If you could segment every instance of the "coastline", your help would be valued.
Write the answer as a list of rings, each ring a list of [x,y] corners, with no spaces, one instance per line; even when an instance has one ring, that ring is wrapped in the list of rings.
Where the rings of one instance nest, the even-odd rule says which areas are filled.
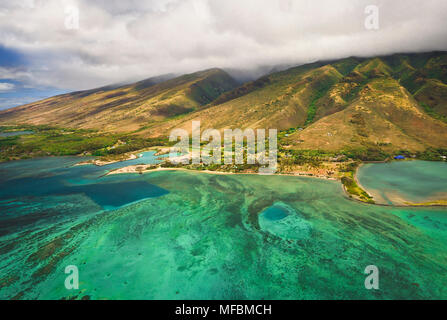
[[[367,163],[363,162],[361,163],[360,163],[354,172],[353,175],[354,180],[361,189],[365,192],[375,201],[374,196],[369,192],[368,191],[360,182],[357,175],[358,175],[359,170]],[[377,163],[387,163],[385,162],[374,162]],[[370,161],[369,163],[371,163]]]
[[[95,165],[100,167],[112,164],[123,162],[140,158],[139,154],[146,152],[155,152],[154,156],[161,156],[170,152],[166,148],[162,147],[153,147],[127,153],[126,153],[116,157],[115,159],[112,158],[108,160],[107,158],[101,158],[101,157],[78,163],[74,166]]]
[[[150,167],[140,171],[136,171],[138,167],[143,167],[140,165],[136,165],[134,166],[130,166],[118,169],[109,172],[104,176],[123,174],[147,174],[153,172],[179,171],[208,174],[219,175],[258,175],[258,173],[252,172],[242,172],[238,173],[234,172],[229,172],[205,170],[196,170],[185,168],[164,168],[159,165],[155,166],[147,166]],[[432,201],[425,203],[420,203],[422,204],[408,202],[404,204],[388,204],[377,202],[373,203],[369,203],[361,200],[354,195],[350,194],[342,183],[340,183],[346,199],[368,205],[374,205],[386,207],[406,208],[427,207],[447,207],[447,201],[442,200],[436,201]],[[295,177],[312,178],[333,181],[340,181],[340,179],[324,176],[311,175],[303,172],[295,172],[293,173],[276,173],[271,176],[284,176]],[[359,165],[354,174],[355,180],[364,191],[374,199],[368,191],[358,182],[357,173],[360,168],[364,163]]]
[[[332,181],[340,181],[345,198],[356,202],[370,205],[374,205],[386,207],[406,208],[427,207],[447,207],[447,200],[434,200],[423,203],[415,203],[402,199],[401,203],[391,204],[384,203],[379,200],[378,202],[368,189],[361,184],[358,178],[358,171],[365,165],[372,162],[361,162],[352,173],[353,179],[359,188],[367,194],[375,202],[368,202],[363,200],[355,194],[351,194],[343,183],[341,183],[342,177],[333,177],[322,175],[317,175],[309,172],[299,171],[288,173],[276,173],[271,175],[276,176],[282,176],[299,177],[321,179]],[[257,175],[260,173],[254,172],[234,172],[222,171],[200,170],[195,169],[178,167],[168,168],[170,167],[162,168],[161,164],[153,165],[141,164],[139,165],[132,165],[107,172],[104,176],[123,174],[144,174],[153,172],[174,171],[180,171],[220,175]],[[126,158],[107,161],[105,160],[95,159],[79,163],[74,166],[89,165],[103,166],[115,163],[122,162],[129,160],[133,160],[138,158],[137,154],[143,152],[152,151],[156,152],[155,156],[164,154],[165,150],[161,148],[153,148],[146,150],[141,150],[137,153],[126,154]],[[387,163],[382,161],[377,163]],[[189,155],[184,155],[184,157]]]
[[[360,189],[370,196],[373,202],[368,202],[363,200],[355,194],[351,194],[343,183],[341,183],[341,177],[331,177],[323,175],[317,175],[300,171],[288,173],[275,173],[274,176],[283,176],[300,177],[322,179],[332,181],[340,181],[345,198],[360,203],[388,207],[409,207],[447,207],[447,201],[441,200],[429,201],[425,203],[413,203],[402,199],[402,203],[393,204],[389,204],[378,201],[377,203],[376,199],[360,182],[357,175],[361,167],[368,163],[362,162],[357,167],[354,172],[352,172],[353,179]],[[220,175],[258,175],[258,172],[233,172],[221,171],[201,170],[197,170],[189,168],[162,168],[160,163],[156,165],[133,165],[113,170],[105,174],[104,176],[121,174],[144,174],[153,172],[174,171],[180,171]],[[111,162],[110,163],[123,162],[126,160],[118,161],[120,160]],[[158,152],[157,156],[161,150],[154,149]]]
[[[374,205],[386,207],[406,208],[429,207],[447,207],[447,200],[433,200],[422,203],[414,203],[410,202],[405,199],[401,199],[402,203],[389,204],[381,202],[377,202],[377,197],[374,197],[368,189],[363,186],[360,182],[357,175],[361,167],[369,163],[389,163],[387,162],[362,162],[356,169],[353,176],[355,181],[360,188],[364,191],[375,201]],[[343,189],[350,199],[358,202],[367,203],[363,201],[353,197],[349,197],[350,195],[346,189],[343,185]],[[406,160],[409,161],[416,161],[414,160]]]
[[[340,177],[332,177],[321,175],[309,174],[311,173],[296,171],[298,172],[284,173],[275,173],[274,176],[284,176],[310,178],[320,179],[332,181],[339,181],[342,187],[343,192],[346,199],[360,203],[369,205],[373,205],[385,207],[406,208],[419,208],[423,207],[432,208],[440,207],[443,208],[447,207],[447,200],[432,200],[422,203],[413,203],[405,200],[400,204],[388,204],[379,202],[371,203],[361,200],[348,192],[343,184]],[[219,175],[258,175],[258,172],[231,172],[204,170],[197,170],[186,168],[164,168],[159,165],[137,165],[125,167],[110,171],[100,177],[121,174],[144,174],[152,172],[173,171],[181,171]],[[151,148],[146,150],[140,150],[138,153],[134,152],[126,157],[125,160],[120,159],[107,161],[96,159],[80,162],[73,165],[73,167],[87,165],[105,166],[105,165],[132,160],[138,158],[137,154],[143,152],[154,151],[158,155],[162,155],[160,148]],[[371,196],[370,192],[359,182],[357,175],[360,168],[370,162],[361,162],[353,173],[354,179],[358,186],[369,195]],[[146,167],[146,169],[142,171],[137,171],[136,167]],[[48,156],[51,158],[57,156]]]
[[[134,160],[138,158],[138,156],[134,154],[130,154],[130,155],[123,159],[111,160],[110,161],[98,159],[94,159],[78,163],[73,166],[75,166],[94,165],[100,167],[112,164],[126,161],[130,160]]]
[[[197,170],[185,168],[165,168],[158,166],[156,167],[152,166],[152,168],[139,171],[135,170],[139,167],[142,167],[142,165],[136,165],[113,170],[104,175],[106,176],[110,175],[127,174],[145,174],[153,172],[172,171],[184,171],[189,172],[210,174],[219,175],[259,175],[259,173],[253,172],[227,172],[221,171],[201,170]],[[312,175],[301,172],[296,172],[294,173],[276,173],[271,176],[285,176],[300,177],[321,179],[333,181],[338,181],[340,180],[332,177]]]

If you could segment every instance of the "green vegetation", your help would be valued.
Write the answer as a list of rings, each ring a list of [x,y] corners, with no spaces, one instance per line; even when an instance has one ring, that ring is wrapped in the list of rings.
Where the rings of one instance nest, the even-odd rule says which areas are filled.
[[[159,166],[162,168],[172,168],[192,170],[199,171],[208,171],[230,173],[255,173],[259,172],[260,164],[250,165],[246,164],[240,165],[225,165],[213,164],[207,165],[202,163],[197,165],[193,164],[186,164],[188,165],[180,164],[174,164],[168,161],[166,161]]]
[[[3,127],[3,130],[33,130],[34,134],[0,139],[1,161],[37,156],[85,154],[106,157],[112,157],[158,145],[168,145],[166,139],[149,138],[160,136],[167,137],[172,128],[190,128],[192,120],[200,119],[202,129],[249,128],[279,128],[279,159],[290,166],[305,164],[316,167],[332,158],[345,158],[351,161],[385,161],[399,154],[417,158],[440,160],[443,154],[429,150],[419,155],[416,151],[428,146],[447,148],[446,104],[447,86],[444,81],[447,53],[437,53],[398,55],[374,58],[353,58],[309,64],[270,74],[236,88],[234,80],[222,70],[213,69],[182,76],[161,82],[149,80],[118,88],[103,88],[54,97],[34,104],[29,108],[17,108],[0,112],[0,123],[8,124],[40,121],[53,125],[47,128],[29,126]],[[68,112],[70,106],[84,106],[78,113]],[[56,129],[60,127],[72,126],[76,129]],[[413,94],[414,99],[408,94],[405,88]],[[423,116],[423,110],[432,117]],[[95,128],[95,130],[85,130],[81,128]]]
[[[444,160],[444,162],[447,158],[447,149],[443,149],[441,148],[437,149],[433,148],[429,148],[423,152],[420,152],[416,155],[418,159],[428,161],[440,161]]]
[[[321,80],[316,83],[316,88],[314,88],[315,92],[311,103],[307,111],[307,119],[305,123],[305,126],[307,126],[314,122],[318,106],[317,107],[317,102],[326,95],[331,88],[337,81],[334,79],[325,79]]]
[[[348,164],[341,168],[341,172],[345,174],[342,178],[341,181],[346,191],[350,196],[355,198],[360,201],[368,203],[373,204],[375,203],[372,197],[358,185],[355,179],[355,174],[357,170],[360,163],[358,162],[354,162]]]
[[[321,162],[322,161],[329,161],[332,159],[337,159],[337,162],[345,162],[349,160],[358,161],[385,161],[391,158],[392,155],[384,152],[377,148],[368,148],[350,149],[342,150],[338,152],[333,151],[317,150],[284,150],[280,145],[280,150],[286,153],[290,157],[294,159],[295,163],[300,165],[308,163],[308,164]]]
[[[201,81],[192,84],[189,96],[195,101],[199,102],[201,105],[205,105],[213,101],[217,98],[222,94],[230,90],[234,89],[237,85],[236,81],[227,74],[216,69],[216,72],[205,79]]]
[[[375,203],[373,199],[362,189],[360,188],[353,177],[353,173],[349,173],[341,179],[341,181],[346,190],[350,195],[355,197],[359,200],[368,203],[373,204]]]
[[[371,196],[358,185],[354,177],[357,170],[363,158],[372,159],[383,159],[384,155],[379,153],[375,150],[352,150],[339,153],[319,150],[288,150],[285,155],[280,158],[279,161],[281,167],[286,167],[294,165],[298,165],[300,166],[307,165],[313,168],[320,168],[324,162],[337,162],[339,165],[339,170],[342,176],[341,181],[349,195],[361,201],[373,204],[374,202]]]
[[[354,58],[349,58],[336,62],[332,64],[337,70],[341,74],[344,76],[345,76],[351,73],[359,63],[360,63],[358,59]]]
[[[425,103],[421,102],[418,103],[423,107],[425,112],[429,115],[434,118],[442,121],[446,123],[447,123],[447,116],[441,115],[436,112],[433,108],[429,106]]]
[[[365,86],[368,82],[368,78],[367,78],[360,74],[356,73],[352,73],[345,77],[341,82],[349,85],[350,89],[342,95],[342,97],[347,103],[351,102],[357,97],[359,93]]]
[[[118,155],[150,147],[168,145],[167,139],[147,139],[121,134],[105,134],[92,130],[66,129],[56,128],[48,126],[24,126],[14,127],[10,126],[2,129],[5,133],[6,130],[22,131],[33,131],[33,134],[28,135],[0,138],[0,161],[5,161],[46,156],[59,156],[88,155],[101,156]]]
[[[315,168],[319,167],[323,161],[328,161],[333,158],[340,156],[336,153],[329,152],[318,150],[288,150],[285,156],[280,158],[280,162],[291,164],[299,165],[301,166],[307,164]],[[343,157],[339,159],[343,162]]]
[[[374,148],[370,147],[371,148],[362,148],[354,149],[342,150],[344,151],[340,152],[349,158],[354,160],[367,161],[386,161],[386,160],[391,158],[392,155],[385,152],[378,148]]]
[[[214,100],[212,104],[215,105],[221,104],[248,94],[269,84],[270,84],[270,79],[267,77],[263,77],[255,81],[244,84],[242,86],[238,87],[235,89],[222,94],[215,100]]]

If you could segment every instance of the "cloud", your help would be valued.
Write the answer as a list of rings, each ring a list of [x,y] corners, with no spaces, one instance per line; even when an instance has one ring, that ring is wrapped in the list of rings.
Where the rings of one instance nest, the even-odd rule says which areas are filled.
[[[4,68],[2,73],[8,73],[11,79],[21,79],[33,85],[49,86],[73,90],[85,89],[117,82],[130,81],[167,73],[185,73],[213,67],[240,69],[256,69],[267,66],[299,64],[322,59],[332,59],[355,55],[366,56],[399,52],[415,52],[435,50],[447,50],[447,0],[428,0],[423,2],[412,0],[243,0],[134,0],[130,1],[110,0],[2,0],[0,7],[0,45],[21,53],[27,60],[26,68]],[[380,30],[367,30],[364,25],[365,9],[368,5],[377,5],[380,10]],[[67,28],[76,16],[68,8],[77,8],[79,15],[79,29]]]
[[[10,83],[0,83],[0,92],[2,92],[11,91],[15,89],[15,85]]]
[[[3,110],[8,109],[13,107],[22,105],[30,103],[40,99],[38,97],[34,97],[14,98],[1,98],[0,96],[0,110]]]

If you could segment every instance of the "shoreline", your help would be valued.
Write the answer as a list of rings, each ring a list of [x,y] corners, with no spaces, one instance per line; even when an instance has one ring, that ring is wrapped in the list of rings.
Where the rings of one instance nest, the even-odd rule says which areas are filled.
[[[442,200],[428,201],[425,203],[413,203],[404,199],[404,203],[393,204],[389,204],[381,202],[377,202],[375,198],[368,189],[361,184],[358,178],[358,173],[361,167],[372,162],[362,162],[357,167],[353,173],[353,178],[358,187],[368,195],[375,203],[370,203],[362,200],[355,195],[348,192],[346,186],[341,181],[341,177],[332,177],[321,175],[317,175],[306,172],[276,173],[272,174],[272,176],[283,176],[300,177],[320,179],[331,181],[339,181],[342,186],[342,188],[345,198],[356,202],[370,205],[374,205],[386,207],[392,207],[401,208],[405,207],[409,208],[422,207],[447,207],[447,200]],[[252,172],[232,172],[203,170],[198,170],[187,168],[162,168],[160,163],[156,165],[134,165],[113,170],[105,174],[104,176],[123,174],[144,174],[153,172],[174,171],[180,171],[220,175],[257,175],[260,173]],[[123,162],[125,161],[113,161],[115,162]],[[379,163],[387,163],[386,161]],[[159,153],[161,151],[156,149]]]
[[[217,171],[205,170],[197,170],[185,168],[164,168],[159,166],[156,168],[148,169],[141,171],[137,171],[136,168],[143,165],[134,165],[136,166],[131,166],[113,170],[104,175],[105,176],[123,174],[147,174],[152,172],[175,171],[181,171],[197,173],[201,173],[219,175],[263,175],[258,173],[252,172],[238,172],[240,173],[232,172]],[[306,174],[302,172],[298,172],[294,173],[275,173],[268,176],[285,176],[300,177],[320,179],[332,181],[338,181],[340,180],[335,178],[324,176],[318,176],[314,175]]]
[[[241,173],[217,171],[203,170],[196,170],[185,168],[163,168],[158,165],[155,169],[152,165],[151,169],[139,171],[135,169],[142,166],[135,165],[114,170],[107,173],[103,176],[126,174],[149,174],[154,172],[182,171],[186,172],[219,175],[259,175],[258,173],[250,172],[241,172]],[[369,203],[358,199],[347,191],[345,186],[340,182],[343,192],[346,199],[367,205],[373,205],[385,207],[406,208],[416,208],[427,207],[425,208],[447,207],[447,201],[443,200],[439,200],[440,203],[435,203],[439,201],[428,202],[427,204],[423,203],[419,204],[415,203],[399,204],[389,204],[374,202],[376,203]],[[340,181],[340,179],[324,176],[311,175],[298,172],[285,174],[283,173],[275,173],[270,176],[283,176],[296,177],[320,179],[331,181]],[[358,183],[357,172],[364,163],[361,163],[355,172],[354,176],[357,183]],[[371,196],[371,195],[359,182],[359,186],[367,193]]]
[[[385,207],[408,208],[417,208],[424,207],[431,208],[440,207],[447,207],[447,200],[436,200],[428,201],[425,203],[414,203],[407,201],[403,198],[404,203],[396,204],[389,204],[385,203],[377,202],[376,198],[372,195],[368,189],[363,186],[358,179],[357,175],[362,166],[371,163],[390,163],[386,161],[384,162],[363,162],[359,164],[355,171],[353,176],[355,181],[360,188],[364,191],[375,201],[374,205]],[[343,189],[350,199],[358,202],[367,204],[369,204],[365,202],[355,198],[356,197],[349,197],[349,194],[346,189],[343,185]],[[416,161],[412,159],[410,159],[405,161]]]
[[[408,201],[404,204],[389,204],[377,202],[373,203],[369,203],[356,198],[356,196],[349,193],[341,181],[341,177],[334,177],[312,174],[305,172],[294,172],[290,173],[276,173],[271,176],[284,176],[310,178],[321,179],[331,181],[340,181],[345,198],[352,201],[369,205],[374,205],[386,207],[407,208],[419,208],[423,207],[432,208],[440,207],[443,208],[447,207],[447,200],[436,200],[428,201],[425,203],[412,203]],[[120,174],[144,174],[152,172],[173,171],[181,171],[220,175],[259,175],[259,173],[253,172],[242,172],[238,173],[234,172],[215,171],[207,170],[197,170],[185,168],[163,168],[158,165],[155,169],[153,165],[147,165],[141,164],[125,167],[110,171],[101,176],[101,177]],[[160,150],[160,147],[152,147],[145,150],[140,150],[138,153],[134,152],[127,156],[127,159],[120,159],[107,161],[96,159],[80,162],[71,166],[73,167],[87,165],[94,165],[100,167],[115,163],[124,162],[128,160],[133,160],[138,158],[137,154],[151,151],[155,152],[155,155],[162,155],[164,150]],[[371,196],[370,192],[359,182],[357,175],[361,167],[371,162],[361,162],[353,174],[354,180],[361,189]],[[146,166],[146,170],[138,171],[135,169],[138,167],[143,167]],[[74,157],[80,157],[83,155],[78,155]],[[58,156],[47,156],[51,158]],[[379,162],[383,164],[388,162]],[[415,161],[415,159],[411,159],[411,161]]]
[[[121,155],[122,157],[123,158],[106,160],[106,159],[101,160],[101,157],[78,163],[73,166],[94,165],[100,167],[113,164],[127,161],[131,160],[135,160],[140,158],[140,154],[147,152],[155,152],[154,156],[161,156],[166,154],[166,150],[165,150],[161,147],[152,147],[150,148],[131,152]]]
[[[94,159],[78,163],[73,166],[75,166],[94,165],[100,167],[116,163],[123,162],[131,160],[134,160],[140,158],[136,155],[134,154],[132,154],[127,157],[127,158],[124,159],[114,160],[107,161],[107,160]]]
[[[363,166],[369,163],[361,162],[363,163],[360,163],[354,172],[353,175],[354,180],[361,189],[365,192],[375,201],[373,195],[369,192],[368,192],[367,188],[366,188],[362,185],[358,179],[357,175],[362,166]],[[385,162],[368,162],[371,163],[387,163]]]

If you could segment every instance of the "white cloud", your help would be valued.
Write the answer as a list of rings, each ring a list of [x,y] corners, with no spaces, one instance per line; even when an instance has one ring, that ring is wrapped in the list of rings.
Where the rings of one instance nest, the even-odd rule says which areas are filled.
[[[33,84],[78,90],[118,82],[134,80],[161,74],[190,72],[212,67],[249,69],[267,65],[296,64],[322,59],[331,59],[354,55],[364,56],[412,51],[447,50],[447,0],[429,0],[422,2],[414,0],[246,0],[133,0],[129,1],[113,0],[35,0],[32,6],[25,6],[18,0],[2,0],[0,7],[0,44],[24,53],[30,60],[26,70],[13,70],[13,74],[19,74]],[[372,4],[380,7],[380,29],[376,31],[365,30],[365,7]],[[65,6],[79,7],[79,30],[69,30],[65,28]]]
[[[14,84],[8,83],[0,83],[0,92],[10,91],[14,90],[15,86]]]

